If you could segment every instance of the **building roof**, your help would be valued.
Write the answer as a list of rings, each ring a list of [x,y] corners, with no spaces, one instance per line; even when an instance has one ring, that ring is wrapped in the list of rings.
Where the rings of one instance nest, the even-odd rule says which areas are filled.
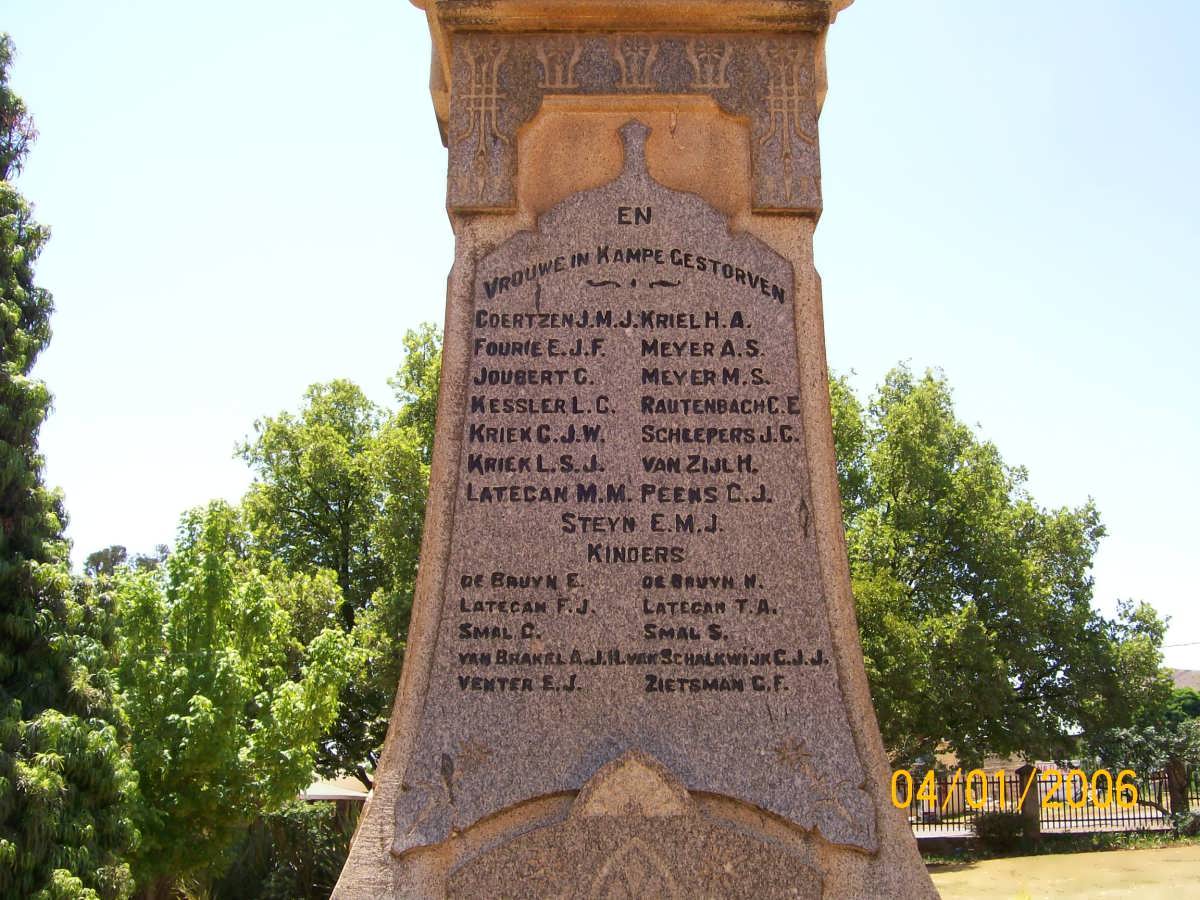
[[[359,780],[353,777],[346,776],[340,778],[316,781],[300,793],[300,799],[307,802],[322,801],[357,800],[363,801],[367,798],[368,792]]]
[[[1171,669],[1171,673],[1176,688],[1189,688],[1200,690],[1200,670]]]

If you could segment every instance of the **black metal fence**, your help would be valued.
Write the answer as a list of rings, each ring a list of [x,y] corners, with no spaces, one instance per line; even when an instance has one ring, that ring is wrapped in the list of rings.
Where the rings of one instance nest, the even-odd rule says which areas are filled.
[[[1167,774],[1159,773],[1138,778],[1131,772],[1092,771],[1047,769],[1039,772],[1036,782],[1013,771],[985,772],[977,770],[937,774],[901,770],[893,773],[892,798],[894,804],[908,809],[910,822],[916,836],[963,836],[972,834],[975,817],[990,811],[1019,812],[1037,810],[1042,833],[1085,833],[1089,832],[1169,829],[1172,825],[1172,810]],[[1189,810],[1200,813],[1200,767],[1191,773],[1187,788]]]

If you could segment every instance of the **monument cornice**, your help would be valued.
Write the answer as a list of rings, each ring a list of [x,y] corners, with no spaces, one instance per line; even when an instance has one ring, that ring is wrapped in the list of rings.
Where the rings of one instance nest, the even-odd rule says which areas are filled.
[[[538,32],[607,31],[628,31],[631,25],[650,31],[702,32],[817,31],[827,28],[841,10],[849,6],[853,0],[585,0],[412,0],[415,6],[427,12],[432,26],[447,32],[464,31]]]
[[[629,30],[632,22],[641,31],[684,33],[823,33],[853,0],[411,0],[412,4],[426,13],[433,46],[430,89],[436,116],[444,138],[449,112],[449,96],[453,79],[450,48],[451,35],[466,32],[506,34],[521,33],[615,33]]]
[[[498,0],[412,0],[426,14],[433,44],[430,89],[441,136],[450,152],[449,208],[456,213],[499,212],[516,209],[515,185],[517,133],[538,111],[546,96],[710,96],[725,113],[746,120],[751,133],[752,207],[755,211],[818,216],[821,207],[816,122],[824,95],[824,37],[829,24],[852,0]]]

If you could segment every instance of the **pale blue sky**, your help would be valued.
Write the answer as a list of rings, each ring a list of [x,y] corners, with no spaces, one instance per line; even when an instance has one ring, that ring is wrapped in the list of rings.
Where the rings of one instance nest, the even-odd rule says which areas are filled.
[[[57,395],[55,413],[42,432],[48,479],[66,490],[76,557],[113,542],[141,550],[171,540],[180,511],[215,496],[238,498],[249,478],[231,450],[258,416],[294,406],[310,382],[348,376],[385,402],[404,330],[423,320],[441,321],[452,245],[443,205],[445,162],[428,95],[428,39],[422,15],[402,0],[165,3],[160,0],[10,0],[0,21],[19,46],[12,82],[34,111],[41,133],[20,186],[55,232],[38,273],[56,297],[55,338],[37,371]],[[830,91],[821,125],[826,208],[815,249],[824,280],[829,361],[867,390],[899,359],[946,369],[962,415],[1030,473],[1031,492],[1044,505],[1076,504],[1093,495],[1111,532],[1096,559],[1096,599],[1106,612],[1118,596],[1146,599],[1173,619],[1169,663],[1200,669],[1200,610],[1194,576],[1200,379],[1194,346],[1200,323],[1200,122],[1200,3],[1062,0],[1025,9],[997,0],[859,0],[836,23],[829,40]]]

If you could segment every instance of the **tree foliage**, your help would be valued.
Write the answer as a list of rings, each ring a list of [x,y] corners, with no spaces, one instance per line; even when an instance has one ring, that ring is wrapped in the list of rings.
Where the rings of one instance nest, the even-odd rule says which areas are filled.
[[[184,515],[175,551],[160,571],[127,571],[115,581],[123,622],[119,675],[135,740],[131,754],[140,777],[142,842],[134,863],[139,885],[151,897],[169,881],[213,861],[259,813],[279,808],[309,783],[317,754],[317,743],[336,715],[338,693],[360,663],[348,637],[338,628],[320,628],[322,614],[305,619],[303,640],[295,632],[291,615],[300,605],[299,596],[329,591],[291,581],[280,585],[255,567],[248,552],[251,538],[237,510],[218,502]]]
[[[1187,784],[1187,772],[1200,764],[1200,693],[1192,689],[1178,688],[1172,690],[1158,708],[1145,708],[1130,727],[1108,729],[1088,736],[1087,745],[1092,754],[1102,763],[1115,769],[1130,768],[1140,774],[1176,770],[1178,783]]]
[[[430,463],[432,457],[440,381],[442,352],[441,335],[432,323],[421,323],[416,329],[408,331],[403,338],[404,357],[399,370],[389,383],[395,393],[399,406],[396,418],[396,425],[415,429],[425,464]]]
[[[374,405],[357,386],[345,380],[310,386],[297,413],[285,412],[256,421],[255,434],[238,449],[257,475],[244,501],[254,552],[265,567],[271,559],[290,577],[314,576],[324,569],[333,573],[345,602],[340,605],[342,626],[366,655],[365,668],[344,687],[339,715],[322,742],[318,770],[324,774],[354,773],[370,787],[370,770],[384,737],[402,660],[415,583],[428,482],[441,356],[440,336],[428,324],[404,336],[405,357],[391,384],[399,404],[393,413]]]
[[[1091,561],[1105,529],[1091,500],[1075,508],[1046,509],[1037,505],[1025,488],[1026,471],[1006,464],[994,444],[981,440],[956,416],[949,387],[943,376],[929,371],[919,377],[903,366],[893,369],[866,406],[859,401],[844,378],[831,381],[831,395],[839,475],[854,591],[865,658],[884,740],[895,760],[908,763],[946,749],[969,761],[989,753],[1063,759],[1074,748],[1074,735],[1128,716],[1129,698],[1160,678],[1156,664],[1122,671],[1121,653],[1134,663],[1145,622],[1107,622],[1092,609]]]
[[[381,512],[383,499],[379,491],[373,442],[382,421],[382,411],[355,385],[342,379],[308,388],[299,417],[287,412],[255,422],[255,439],[242,445],[239,452],[259,477],[245,497],[244,505],[249,523],[259,543],[292,571],[332,570],[347,602],[343,608],[347,630],[353,626],[355,614],[386,580],[383,561],[375,548],[373,524]]]
[[[92,577],[111,576],[128,561],[128,552],[126,547],[121,545],[111,545],[105,548],[93,552],[86,557],[83,568],[85,574]]]
[[[126,896],[131,887],[122,856],[137,840],[127,805],[137,786],[121,748],[123,725],[109,676],[113,635],[107,599],[72,583],[66,567],[65,518],[60,496],[44,486],[36,438],[50,407],[49,391],[29,373],[50,338],[51,295],[34,282],[34,265],[49,235],[10,181],[20,170],[35,132],[27,109],[7,84],[14,47],[7,35],[0,35],[0,896]]]
[[[129,565],[138,570],[155,569],[164,562],[169,553],[169,547],[160,543],[152,554],[137,554],[130,560],[126,546],[120,545],[112,545],[93,552],[86,557],[83,567],[84,574],[91,577],[112,577],[121,567]]]
[[[342,814],[334,803],[295,801],[277,812],[262,817],[251,826],[236,848],[232,864],[211,886],[211,895],[229,900],[326,900],[332,892],[347,856],[351,837],[358,818],[358,807],[352,805]]]
[[[16,177],[22,169],[28,154],[29,147],[36,138],[37,133],[32,117],[23,101],[9,86],[9,72],[15,56],[15,47],[9,35],[0,33],[0,181],[7,182]]]
[[[1119,606],[1126,634],[1119,651],[1119,665],[1125,673],[1157,669],[1159,678],[1147,683],[1147,688],[1128,697],[1129,723],[1115,722],[1084,735],[1086,752],[1098,763],[1115,771],[1128,768],[1142,775],[1163,771],[1167,772],[1172,812],[1179,814],[1189,807],[1187,787],[1191,774],[1200,763],[1200,692],[1190,688],[1175,688],[1166,670],[1162,668],[1161,643],[1165,633],[1165,624],[1150,606],[1126,601]]]

